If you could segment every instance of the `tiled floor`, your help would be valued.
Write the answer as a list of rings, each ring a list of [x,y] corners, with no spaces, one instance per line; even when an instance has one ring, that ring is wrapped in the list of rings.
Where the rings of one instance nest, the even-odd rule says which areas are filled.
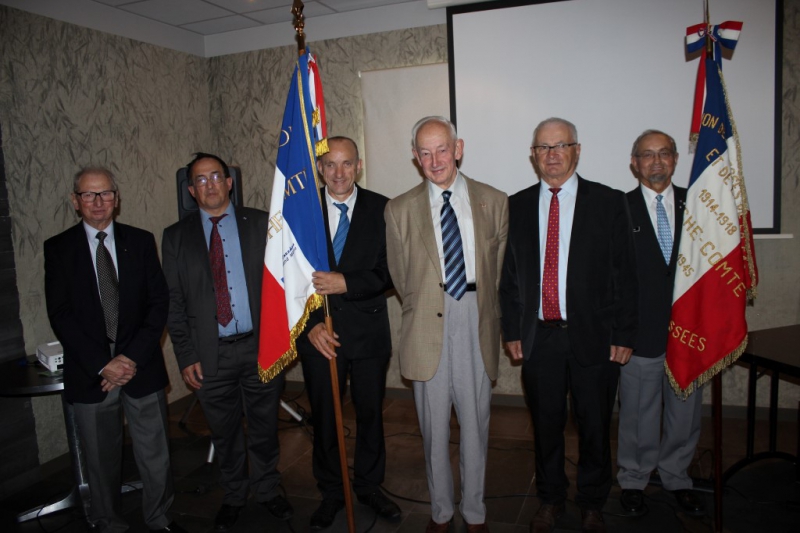
[[[527,408],[496,405],[492,408],[486,494],[489,525],[493,533],[525,533],[539,502],[534,498],[534,465],[532,433]],[[383,486],[404,511],[400,522],[393,524],[377,519],[370,509],[354,502],[355,528],[358,533],[422,533],[429,518],[424,460],[414,406],[409,395],[395,394],[385,402],[385,426],[387,453],[386,481]],[[784,461],[764,461],[737,474],[725,489],[725,532],[800,532],[800,488],[794,476],[794,465]],[[177,424],[188,404],[188,398],[171,405],[171,443],[176,496],[173,508],[177,521],[191,533],[213,532],[213,520],[222,499],[215,466],[206,464],[208,433],[200,407],[194,407],[184,428]],[[295,510],[293,519],[282,523],[251,501],[237,523],[234,532],[309,532],[308,518],[320,502],[311,470],[311,429],[297,424],[282,410],[280,428],[282,485]],[[700,519],[685,516],[676,505],[673,497],[653,484],[646,490],[648,513],[641,518],[622,518],[617,500],[619,489],[616,485],[604,510],[610,532],[712,532],[712,494],[705,495],[710,514]],[[48,465],[41,481],[0,503],[5,526],[0,531],[9,531],[14,513],[45,501],[54,501],[70,487],[71,473],[66,459]],[[87,530],[79,513],[70,511],[21,524],[19,532],[77,532]],[[723,467],[728,467],[744,455],[744,420],[728,419],[724,421]],[[704,419],[703,433],[692,470],[693,477],[709,479],[713,466],[711,419]],[[145,531],[140,512],[140,495],[136,491],[123,497],[125,512],[134,532]],[[575,462],[577,458],[577,438],[573,427],[567,428],[567,472],[573,485],[569,498],[574,498]],[[791,452],[796,449],[797,423],[780,422],[778,449]],[[556,532],[580,531],[579,511],[571,500]],[[304,393],[287,391],[283,399],[300,410],[308,408]],[[766,422],[759,422],[755,449],[765,450],[767,438]],[[345,513],[340,512],[334,525],[325,532],[343,533],[348,531]],[[345,402],[344,418],[347,434],[356,431],[351,406]],[[125,467],[126,480],[138,478],[128,450]],[[457,478],[458,448],[454,443],[451,458]],[[451,441],[456,444],[459,439],[458,426],[453,419]],[[348,439],[348,455],[352,461],[352,439]],[[461,520],[456,518],[457,531],[462,531]],[[611,435],[616,437],[616,420]]]

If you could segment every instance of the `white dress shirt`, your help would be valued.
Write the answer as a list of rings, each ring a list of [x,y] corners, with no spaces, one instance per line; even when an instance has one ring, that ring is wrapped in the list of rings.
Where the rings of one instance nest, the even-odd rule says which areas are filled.
[[[644,185],[640,185],[641,189],[655,233],[658,235],[657,214],[657,206],[658,202],[656,196],[659,194],[663,195],[662,201],[668,218],[670,230],[674,243],[675,237],[675,199],[674,190],[671,182],[662,193],[658,193]]]
[[[341,215],[341,210],[333,205],[345,203],[348,207],[347,213],[348,221],[351,222],[354,207],[356,200],[358,187],[355,187],[350,195],[344,202],[337,200],[330,196],[327,186],[325,188],[325,195],[327,206],[328,221],[331,240],[332,242],[335,237]]]
[[[83,225],[90,248],[92,263],[98,283],[98,292],[99,290],[99,279],[97,276],[96,255],[98,247],[99,241],[96,236],[100,231],[91,226],[84,221]],[[113,221],[103,230],[107,235],[104,240],[104,244],[110,254],[118,278],[118,271],[114,231],[114,224]]]
[[[578,185],[577,176],[574,172],[562,186],[558,194],[559,208],[559,237],[558,270],[559,303],[562,319],[567,320],[567,302],[566,298],[567,270],[572,227],[573,223]],[[545,258],[550,206],[551,200],[553,196],[548,185],[542,180],[540,189],[539,206],[540,288],[542,283]],[[540,290],[540,296],[538,317],[543,320],[542,297]]]
[[[474,228],[470,200],[466,182],[459,172],[455,180],[448,190],[452,193],[449,201],[455,212],[458,222],[461,238],[466,270],[466,277],[467,283],[475,283],[476,279],[475,270],[475,245]],[[441,211],[444,202],[441,194],[445,191],[428,180],[428,189],[431,208],[431,213],[440,261],[442,276],[446,281],[445,262],[442,242],[441,223]]]

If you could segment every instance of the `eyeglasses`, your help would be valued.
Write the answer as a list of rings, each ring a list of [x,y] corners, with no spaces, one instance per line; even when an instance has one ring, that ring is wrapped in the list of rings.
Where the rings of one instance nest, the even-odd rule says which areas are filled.
[[[657,152],[649,151],[644,152],[635,156],[640,159],[646,161],[650,161],[654,160],[657,156],[663,160],[671,159],[675,156],[675,152],[668,150],[662,150]]]
[[[537,145],[532,147],[534,151],[537,155],[545,155],[551,150],[556,153],[564,153],[566,149],[577,145],[578,143],[575,142],[571,143],[559,143],[555,145],[551,146],[547,145]]]
[[[94,203],[96,198],[99,197],[104,202],[112,202],[115,198],[117,191],[111,190],[105,190],[107,191],[95,192],[90,191],[82,192],[76,192],[75,194],[80,197],[82,202],[86,204]]]
[[[215,184],[221,184],[228,178],[221,174],[217,173],[213,173],[209,176],[199,176],[193,179],[192,185],[196,187],[206,187],[210,181]]]

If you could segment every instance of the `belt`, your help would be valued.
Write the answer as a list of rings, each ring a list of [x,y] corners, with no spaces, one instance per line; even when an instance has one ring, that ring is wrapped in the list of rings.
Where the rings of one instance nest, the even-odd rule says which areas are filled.
[[[475,292],[477,289],[476,283],[467,283],[466,288],[466,292]],[[446,292],[447,290],[447,284],[443,284],[442,287],[443,287]]]
[[[568,325],[566,321],[562,320],[550,320],[548,321],[537,319],[538,325],[540,327],[548,329],[566,329]]]
[[[218,340],[220,344],[233,344],[237,342],[245,339],[252,336],[253,331],[243,333],[224,337],[220,337]]]

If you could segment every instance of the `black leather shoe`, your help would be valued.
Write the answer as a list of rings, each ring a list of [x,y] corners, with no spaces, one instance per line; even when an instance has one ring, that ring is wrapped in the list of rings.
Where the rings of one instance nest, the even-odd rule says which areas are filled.
[[[310,518],[310,528],[313,530],[319,530],[324,529],[332,525],[337,513],[344,507],[344,502],[340,500],[330,499],[324,499],[320,505],[312,514]]]
[[[357,496],[359,502],[370,507],[382,518],[392,522],[396,522],[400,520],[401,516],[401,511],[398,505],[382,493],[379,488],[373,492],[368,494]]]
[[[678,503],[683,511],[688,514],[694,516],[705,516],[705,503],[701,496],[694,491],[689,489],[672,491]]]
[[[159,529],[151,530],[150,529],[151,533],[187,533],[186,530],[173,521],[168,525],[164,528]]]
[[[529,525],[529,533],[550,533],[554,529],[556,521],[564,513],[565,509],[564,504],[557,505],[547,504],[542,504]]]
[[[582,533],[607,533],[607,529],[604,520],[602,512],[598,510],[582,510],[582,522],[581,529]]]
[[[271,499],[264,502],[259,502],[259,504],[268,510],[272,516],[281,520],[288,520],[292,518],[293,514],[293,507],[281,494]]]
[[[623,489],[619,500],[622,508],[625,515],[630,516],[640,516],[645,514],[643,490],[635,489]]]
[[[226,504],[223,504],[217,514],[215,519],[214,530],[217,532],[226,532],[235,525],[240,513],[244,508],[244,506],[234,506]]]

